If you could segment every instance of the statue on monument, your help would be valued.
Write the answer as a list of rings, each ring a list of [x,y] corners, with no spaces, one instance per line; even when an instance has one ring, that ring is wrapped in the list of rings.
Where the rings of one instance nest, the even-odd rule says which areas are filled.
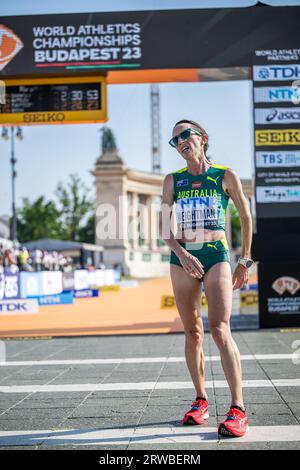
[[[101,139],[102,153],[106,153],[104,152],[109,151],[111,152],[117,150],[116,140],[114,135],[111,129],[105,126],[101,129],[102,134]]]

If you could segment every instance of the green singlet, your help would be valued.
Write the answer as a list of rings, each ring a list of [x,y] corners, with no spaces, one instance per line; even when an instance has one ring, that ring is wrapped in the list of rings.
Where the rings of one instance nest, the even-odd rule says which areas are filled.
[[[228,167],[214,164],[204,173],[193,176],[188,172],[186,167],[173,173],[174,183],[174,189],[176,208],[176,216],[179,230],[202,228],[213,230],[225,230],[226,213],[229,197],[224,191],[222,185],[223,176]]]
[[[174,185],[174,191],[176,207],[175,212],[179,231],[202,229],[219,230],[225,231],[226,213],[229,197],[224,191],[222,186],[222,182],[225,172],[228,167],[215,164],[212,164],[206,172],[198,175],[192,175],[187,171],[187,167],[181,169],[173,173]],[[224,239],[211,242],[193,243],[179,242],[185,249],[198,259],[203,264],[205,273],[215,264],[223,261],[230,262],[228,245],[225,236]],[[180,260],[172,250],[171,252],[170,264],[175,264],[182,267]]]

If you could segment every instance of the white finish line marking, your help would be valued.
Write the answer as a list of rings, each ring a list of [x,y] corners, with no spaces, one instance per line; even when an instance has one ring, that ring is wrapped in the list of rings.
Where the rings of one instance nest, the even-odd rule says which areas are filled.
[[[143,427],[119,429],[111,429],[97,430],[93,429],[43,430],[21,431],[0,431],[0,446],[8,446],[57,445],[100,445],[161,444],[192,443],[197,444],[206,443],[229,442],[227,438],[218,436],[216,427],[183,427],[166,426],[162,427]],[[248,432],[244,437],[230,440],[231,443],[242,442],[296,442],[300,441],[300,425],[291,425],[289,426],[256,426],[250,427]]]
[[[98,359],[83,359],[61,360],[49,360],[27,361],[6,361],[0,362],[0,367],[17,366],[32,366],[39,365],[37,366],[48,365],[76,365],[111,364],[127,364],[150,363],[168,363],[185,362],[185,357],[153,357],[141,358],[120,358]],[[285,360],[297,358],[296,353],[292,353],[290,354],[259,354],[241,355],[241,360],[245,361],[266,360]],[[206,356],[205,359],[208,362],[220,361],[220,356]]]
[[[193,389],[194,387],[193,383],[189,381],[175,382],[156,382],[118,383],[108,383],[88,384],[84,383],[72,384],[66,384],[30,385],[20,385],[0,386],[0,392],[5,393],[20,393],[67,392],[90,391],[110,391],[133,390],[160,390],[183,389]],[[275,379],[273,380],[243,380],[243,388],[282,387],[300,387],[300,379]],[[224,380],[206,381],[206,388],[228,388],[228,383]]]

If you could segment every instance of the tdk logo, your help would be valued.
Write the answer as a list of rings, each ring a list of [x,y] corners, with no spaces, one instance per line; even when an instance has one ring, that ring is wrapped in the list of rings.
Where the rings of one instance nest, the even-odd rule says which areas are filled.
[[[18,312],[22,311],[23,312],[27,312],[27,306],[26,302],[22,302],[24,303],[12,303],[0,304],[0,312]]]
[[[263,66],[254,66],[254,80],[261,81],[294,80],[300,78],[300,67],[299,63],[294,65],[285,65],[279,66],[281,65]]]
[[[188,179],[181,179],[183,180],[179,180],[178,179],[177,184],[176,186],[178,187],[187,186],[188,184]]]

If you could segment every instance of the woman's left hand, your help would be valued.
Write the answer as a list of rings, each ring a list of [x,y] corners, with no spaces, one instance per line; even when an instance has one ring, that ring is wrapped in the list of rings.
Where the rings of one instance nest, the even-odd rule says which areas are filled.
[[[232,277],[233,289],[234,290],[242,288],[242,287],[248,283],[249,278],[249,274],[248,269],[240,264],[237,264]]]

